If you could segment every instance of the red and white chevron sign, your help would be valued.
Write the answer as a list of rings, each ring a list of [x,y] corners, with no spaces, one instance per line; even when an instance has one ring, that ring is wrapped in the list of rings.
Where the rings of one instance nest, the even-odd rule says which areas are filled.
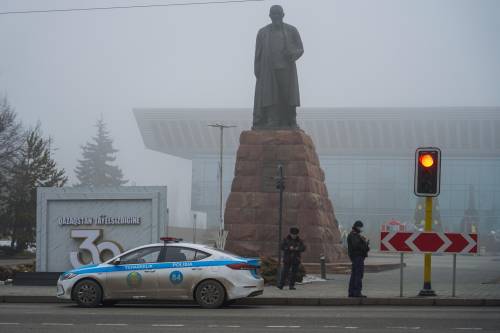
[[[477,253],[477,234],[453,233],[425,232],[381,232],[381,236],[380,251],[391,252],[408,252],[431,253],[453,253],[470,254]]]

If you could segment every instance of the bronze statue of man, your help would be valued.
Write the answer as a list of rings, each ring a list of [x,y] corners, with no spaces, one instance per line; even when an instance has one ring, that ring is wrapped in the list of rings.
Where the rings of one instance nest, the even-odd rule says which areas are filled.
[[[297,71],[295,62],[301,57],[304,51],[301,39],[298,30],[294,27],[283,22],[284,12],[282,6],[275,5],[270,8],[270,16],[272,23],[260,29],[257,35],[254,68],[254,72],[257,80],[255,92],[253,120],[253,129],[297,129],[296,116],[296,107],[300,105],[299,89]]]

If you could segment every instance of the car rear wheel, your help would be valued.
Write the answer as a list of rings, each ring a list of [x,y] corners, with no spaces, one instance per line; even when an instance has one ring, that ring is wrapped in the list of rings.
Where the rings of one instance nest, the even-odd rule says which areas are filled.
[[[207,280],[200,283],[196,289],[195,296],[196,301],[200,306],[204,308],[208,308],[212,309],[221,307],[224,303],[226,298],[226,293],[224,288],[220,282],[213,280]]]
[[[92,280],[83,280],[78,282],[73,289],[72,293],[73,298],[80,307],[96,307],[100,305],[102,300],[102,291],[100,285],[96,282]]]

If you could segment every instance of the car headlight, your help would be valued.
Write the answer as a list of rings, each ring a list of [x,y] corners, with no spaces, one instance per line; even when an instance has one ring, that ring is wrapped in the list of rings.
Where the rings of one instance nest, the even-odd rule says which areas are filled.
[[[60,276],[60,280],[65,280],[70,279],[78,275],[75,273],[65,273]]]

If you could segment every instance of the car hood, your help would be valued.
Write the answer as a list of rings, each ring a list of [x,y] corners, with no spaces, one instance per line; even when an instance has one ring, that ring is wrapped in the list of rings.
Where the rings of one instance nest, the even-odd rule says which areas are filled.
[[[85,265],[68,271],[63,274],[70,273],[74,273],[76,274],[81,273],[81,272],[86,270],[87,269],[99,266],[101,264],[92,264],[88,265]]]

